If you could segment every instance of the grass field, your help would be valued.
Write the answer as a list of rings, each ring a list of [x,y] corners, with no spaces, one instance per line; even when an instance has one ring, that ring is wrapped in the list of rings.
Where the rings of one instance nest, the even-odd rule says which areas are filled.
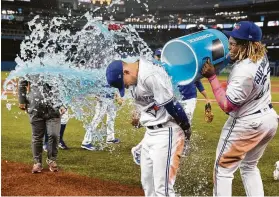
[[[117,181],[124,184],[133,185],[140,185],[140,169],[133,162],[130,150],[135,145],[142,139],[144,133],[144,129],[134,129],[129,123],[130,110],[127,104],[118,113],[116,121],[116,136],[120,138],[122,142],[118,145],[112,145],[103,151],[92,152],[81,149],[80,146],[85,132],[80,122],[71,118],[66,129],[64,138],[71,150],[63,151],[59,151],[58,159],[58,163],[63,170],[101,179]],[[213,103],[213,111],[215,115],[213,123],[209,124],[205,123],[203,119],[204,101],[198,101],[193,121],[192,151],[190,156],[182,160],[182,164],[177,178],[176,187],[181,194],[186,196],[199,195],[212,195],[212,177],[213,165],[215,158],[215,151],[218,141],[221,129],[227,118],[227,117],[219,108],[216,103]],[[30,171],[32,162],[31,145],[31,129],[27,115],[17,109],[17,101],[8,101],[13,104],[10,111],[6,108],[7,101],[2,100],[1,106],[2,108],[2,152],[1,159],[4,160],[19,162],[30,164]],[[266,196],[279,196],[279,181],[274,181],[272,175],[274,168],[274,164],[279,158],[279,135],[278,133],[267,148],[265,153],[259,164],[264,185]],[[233,182],[233,195],[240,196],[244,196],[245,194],[238,171]],[[272,78],[272,89],[279,88],[279,78]],[[279,91],[272,92],[273,102],[279,102]],[[211,99],[213,97],[209,84],[205,83],[205,87]],[[279,104],[274,104],[275,110],[279,112]],[[2,80],[6,78],[6,73],[1,72]],[[44,152],[44,159],[46,155]]]

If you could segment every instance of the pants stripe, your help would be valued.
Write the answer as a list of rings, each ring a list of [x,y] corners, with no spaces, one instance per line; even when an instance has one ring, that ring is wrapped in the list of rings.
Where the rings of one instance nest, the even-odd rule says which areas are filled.
[[[215,184],[214,182],[215,190],[215,196],[217,196],[217,186],[216,182],[217,178],[218,164],[225,149],[228,139],[230,136],[234,127],[236,122],[236,117],[234,120],[233,118],[233,122],[229,131],[224,141],[224,143],[220,152],[217,161],[216,159],[215,168]]]
[[[170,161],[171,157],[172,141],[172,127],[169,127],[169,139],[168,154],[167,162],[166,171],[165,187],[165,192],[166,196],[169,196],[168,186],[169,182],[169,177]]]

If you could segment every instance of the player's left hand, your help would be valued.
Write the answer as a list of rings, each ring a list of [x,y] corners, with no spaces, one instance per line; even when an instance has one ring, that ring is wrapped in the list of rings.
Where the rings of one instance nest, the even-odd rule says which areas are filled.
[[[204,77],[209,78],[216,74],[214,66],[211,64],[210,59],[207,59],[207,60],[203,66],[202,71],[201,73]]]
[[[190,127],[188,130],[184,130],[185,138],[185,140],[190,140],[190,139],[192,132]]]
[[[61,106],[59,109],[60,114],[62,115],[68,110],[63,106]]]

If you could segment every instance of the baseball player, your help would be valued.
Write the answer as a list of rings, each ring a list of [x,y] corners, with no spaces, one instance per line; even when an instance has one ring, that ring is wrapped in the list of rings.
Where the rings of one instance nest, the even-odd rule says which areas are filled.
[[[161,53],[162,49],[160,48],[159,48],[155,50],[154,55],[154,59],[158,61],[162,60],[161,59]]]
[[[92,144],[93,139],[94,135],[93,134],[99,124],[103,119],[106,114],[107,116],[107,122],[106,120],[107,132],[106,143],[111,144],[115,144],[120,143],[120,139],[116,138],[115,139],[114,133],[115,135],[114,126],[116,116],[117,108],[117,107],[114,102],[115,100],[120,106],[122,103],[122,101],[117,94],[107,94],[106,93],[105,98],[96,97],[97,101],[97,103],[95,109],[95,113],[91,123],[91,127],[88,129],[86,131],[83,142],[82,143],[81,148],[92,151],[96,150],[96,149]]]
[[[124,96],[125,88],[133,87],[132,95],[135,99],[135,103],[140,111],[140,122],[142,126],[146,127],[146,132],[142,144],[140,161],[141,165],[141,182],[146,196],[175,196],[174,187],[176,174],[179,166],[180,158],[183,149],[185,136],[183,132],[189,130],[189,123],[186,115],[180,103],[174,100],[173,91],[170,78],[163,68],[141,57],[138,61],[131,63],[123,62],[119,60],[114,61],[107,67],[106,74],[108,83],[113,87],[118,88],[122,97]]]
[[[273,108],[271,103],[270,80],[270,69],[265,47],[261,43],[262,32],[260,28],[252,22],[246,21],[242,21],[237,24],[231,32],[226,32],[229,36],[229,54],[231,59],[234,63],[233,68],[229,76],[226,92],[221,86],[216,76],[214,67],[207,61],[202,70],[202,75],[206,77],[209,81],[216,99],[221,109],[229,115],[229,117],[222,130],[217,149],[214,170],[214,196],[232,196],[232,181],[234,177],[234,172],[239,168],[247,196],[264,196],[264,191],[259,169],[257,167],[260,158],[261,158],[268,143],[275,135],[278,125],[277,115]]]
[[[192,125],[192,120],[197,101],[197,88],[202,95],[203,95],[206,100],[206,104],[210,104],[210,102],[205,89],[204,88],[204,87],[200,80],[198,80],[196,81],[191,83],[187,85],[180,86],[178,87],[181,95],[182,95],[181,101],[180,102],[184,109],[189,120],[190,125]],[[190,147],[190,135],[186,137],[185,142],[185,146],[183,150],[182,157],[184,157],[188,154]],[[190,134],[191,132],[191,127],[190,130],[188,133]]]
[[[189,121],[190,125],[192,124],[192,120],[195,108],[196,108],[197,96],[197,88],[202,95],[203,95],[206,100],[206,103],[210,105],[210,102],[205,89],[203,85],[200,80],[191,83],[187,85],[178,86],[179,90],[179,91],[182,96],[181,100],[179,101],[183,107]],[[190,147],[190,138],[191,130],[189,130],[188,134],[189,134],[185,139],[184,147],[183,152],[181,156],[184,157],[189,153]],[[140,147],[141,144],[139,144],[135,147],[133,147],[132,152],[135,163],[139,165],[139,161]],[[154,58],[158,61],[162,60],[161,59],[161,53],[162,49],[160,48],[155,50],[154,54]]]
[[[275,169],[273,173],[274,180],[279,180],[279,162],[278,160],[275,164]]]

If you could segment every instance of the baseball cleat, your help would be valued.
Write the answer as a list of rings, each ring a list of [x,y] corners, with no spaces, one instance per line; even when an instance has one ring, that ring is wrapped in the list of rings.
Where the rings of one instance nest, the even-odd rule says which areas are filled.
[[[48,159],[46,161],[47,165],[48,163],[49,169],[51,172],[58,172],[58,166],[56,162],[57,161],[55,161]]]
[[[109,144],[116,144],[120,143],[120,139],[116,138],[112,140],[107,140],[106,143]]]
[[[32,169],[32,173],[40,173],[43,169],[42,164],[41,163],[38,163],[34,164]]]
[[[83,144],[82,143],[81,148],[91,151],[95,151],[97,149],[91,144],[86,144],[88,145]]]
[[[43,151],[47,152],[48,145],[46,144],[44,144],[43,147]]]
[[[65,143],[64,141],[60,141],[60,143],[58,145],[59,148],[65,150],[69,149]]]
[[[279,180],[279,162],[278,160],[275,164],[275,169],[273,173],[274,180]]]

